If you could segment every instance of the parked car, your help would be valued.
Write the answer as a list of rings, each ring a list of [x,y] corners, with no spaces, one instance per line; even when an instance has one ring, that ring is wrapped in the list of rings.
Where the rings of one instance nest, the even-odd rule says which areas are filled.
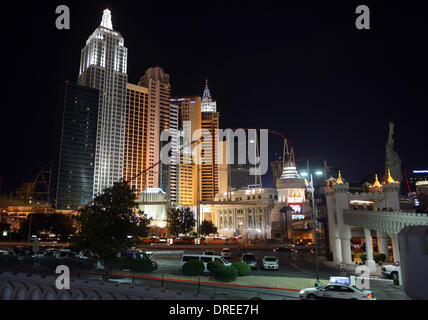
[[[4,250],[0,249],[0,256],[5,255],[16,255],[14,251],[10,250]]]
[[[223,248],[221,252],[221,256],[224,258],[230,258],[232,257],[232,253],[230,249],[228,248]]]
[[[223,257],[219,256],[198,255],[190,254],[183,254],[179,266],[179,270],[182,270],[183,265],[188,262],[194,260],[199,260],[204,263],[205,268],[204,272],[209,272],[208,267],[207,269],[208,262],[213,261],[220,263],[226,266],[231,266],[232,264],[226,261]]]
[[[203,255],[207,255],[212,256],[216,255],[214,251],[208,250],[207,250],[203,252]]]
[[[53,249],[48,249],[48,251],[47,249],[43,255],[45,257],[55,257],[55,256],[59,250]]]
[[[257,260],[256,256],[252,253],[244,253],[241,258],[241,262],[244,263],[245,263],[251,267],[253,269],[257,269]]]
[[[396,264],[390,265],[386,265],[382,267],[382,275],[386,277],[394,279],[398,279],[399,276],[400,264],[399,262],[394,263]]]
[[[280,247],[273,249],[273,252],[274,254],[289,253],[295,252],[295,250],[287,247]]]
[[[265,256],[263,259],[262,263],[263,269],[278,270],[279,270],[279,261],[275,258],[277,257],[269,256]]]
[[[329,284],[324,286],[316,288],[307,288],[300,291],[300,299],[305,300],[325,299],[328,300],[344,299],[353,300],[375,300],[372,291],[368,290],[361,290],[355,287],[346,285],[333,284]]]
[[[60,259],[71,259],[76,258],[76,254],[70,250],[68,249],[61,249],[63,250],[56,251],[53,255],[53,257]]]

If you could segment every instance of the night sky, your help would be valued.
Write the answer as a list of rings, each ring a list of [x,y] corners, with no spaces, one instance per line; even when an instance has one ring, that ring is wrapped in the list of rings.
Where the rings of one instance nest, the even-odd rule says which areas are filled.
[[[420,1],[411,4],[407,2],[367,1],[313,1],[294,1],[292,5],[284,1],[206,1],[33,1],[28,3],[17,1],[2,9],[2,51],[7,54],[2,59],[3,95],[0,117],[1,150],[0,157],[0,176],[5,176],[3,193],[13,191],[21,182],[29,180],[51,159],[56,113],[62,102],[65,81],[77,81],[81,47],[100,23],[103,9],[111,9],[114,29],[122,33],[128,52],[128,81],[135,84],[147,68],[159,65],[170,75],[173,96],[203,94],[204,80],[208,78],[212,95],[217,102],[222,128],[268,128],[284,133],[294,145],[298,159],[314,158],[324,159],[341,170],[345,179],[360,180],[368,171],[382,173],[389,120],[396,121],[396,149],[401,157],[404,169],[428,169],[427,124],[428,117],[427,68],[428,51],[426,46],[428,29],[427,14]],[[371,10],[371,30],[357,30],[355,26],[355,10],[358,4],[367,4]],[[62,4],[68,5],[71,12],[71,30],[55,29],[55,7]],[[270,142],[270,156],[282,151],[282,140],[274,135]],[[272,179],[266,176],[264,184],[269,185]]]

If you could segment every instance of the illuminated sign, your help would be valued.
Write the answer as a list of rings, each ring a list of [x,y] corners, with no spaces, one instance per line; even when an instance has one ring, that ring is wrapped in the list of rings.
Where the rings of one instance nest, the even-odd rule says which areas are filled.
[[[350,283],[350,279],[347,277],[330,277],[330,283],[335,284],[349,285]]]
[[[415,174],[424,174],[428,173],[428,170],[416,170],[412,172]]]
[[[300,192],[296,190],[292,192],[291,195],[289,195],[288,199],[288,203],[295,204],[299,204],[303,203],[305,199],[304,194],[303,192]]]
[[[305,219],[305,215],[292,215],[292,220],[303,220]]]
[[[349,202],[351,203],[349,204],[353,204],[370,205],[375,203],[372,201],[355,200],[353,200]]]
[[[290,204],[290,206],[292,209],[294,213],[301,213],[302,209],[301,205],[299,204],[295,205],[297,204]]]

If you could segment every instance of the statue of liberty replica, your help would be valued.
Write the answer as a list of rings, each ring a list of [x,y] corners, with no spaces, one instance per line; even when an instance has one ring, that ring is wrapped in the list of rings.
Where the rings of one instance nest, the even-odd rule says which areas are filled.
[[[402,176],[401,165],[402,163],[400,157],[394,149],[394,127],[395,125],[393,121],[389,121],[389,135],[388,140],[386,144],[385,169],[385,177],[389,176],[388,175],[388,170],[390,170],[392,178],[396,181],[402,182],[403,177]]]

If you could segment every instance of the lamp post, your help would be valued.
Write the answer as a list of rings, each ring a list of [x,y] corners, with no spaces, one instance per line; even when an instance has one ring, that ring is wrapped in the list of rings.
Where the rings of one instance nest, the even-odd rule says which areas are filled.
[[[312,204],[313,213],[314,229],[314,234],[315,250],[316,270],[316,274],[317,278],[316,285],[317,286],[320,284],[319,279],[319,259],[318,246],[317,227],[317,210],[315,201],[314,190],[313,176],[311,173],[311,184]]]
[[[320,286],[321,284],[319,280],[319,257],[318,240],[318,236],[317,232],[318,228],[318,210],[316,206],[314,188],[313,175],[314,174],[310,173],[311,185],[312,206],[313,214],[314,232],[315,254],[316,270],[316,274],[317,280],[315,284],[316,287]],[[321,176],[323,175],[323,171],[319,170],[315,171],[316,176]],[[304,172],[301,176],[308,176],[308,172]],[[309,164],[308,167],[308,171],[310,171],[309,168]]]
[[[30,213],[30,218],[29,227],[28,234],[27,245],[29,249],[30,246],[31,230],[32,218],[32,213]]]

